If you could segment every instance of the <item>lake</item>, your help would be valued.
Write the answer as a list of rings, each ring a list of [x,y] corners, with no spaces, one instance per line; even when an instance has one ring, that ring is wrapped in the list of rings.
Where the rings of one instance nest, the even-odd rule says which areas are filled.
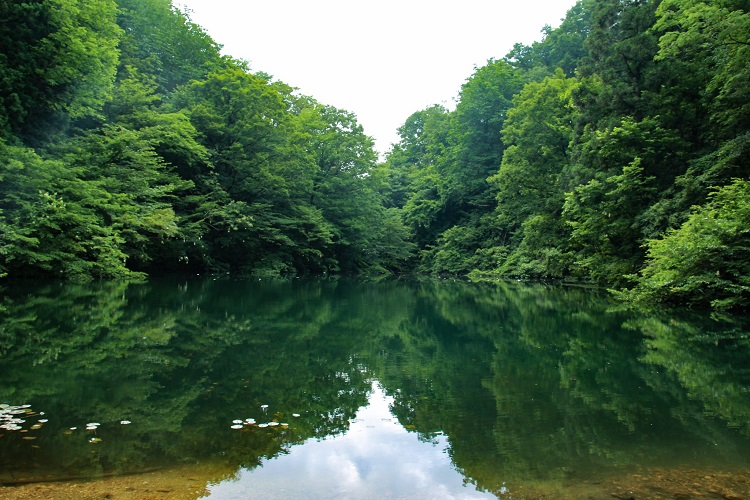
[[[451,280],[363,282],[315,279],[272,280],[195,277],[153,280],[147,283],[16,284],[3,290],[0,317],[0,498],[94,498],[533,498],[747,498],[750,493],[750,330],[747,319],[687,311],[643,313],[624,310],[598,290],[522,283],[475,284]]]

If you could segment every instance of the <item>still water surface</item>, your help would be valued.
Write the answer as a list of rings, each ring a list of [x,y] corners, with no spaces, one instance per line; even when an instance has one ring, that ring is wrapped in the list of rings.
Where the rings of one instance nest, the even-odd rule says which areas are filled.
[[[46,481],[71,482],[191,466],[206,471],[195,498],[353,498],[378,497],[480,498],[560,493],[573,485],[600,483],[603,478],[645,470],[690,469],[702,474],[750,469],[750,330],[744,318],[721,319],[694,313],[649,314],[620,311],[604,295],[585,289],[513,284],[483,285],[444,281],[368,283],[315,280],[269,281],[197,278],[189,280],[155,280],[146,284],[26,285],[4,290],[0,309],[0,484],[15,487]]]

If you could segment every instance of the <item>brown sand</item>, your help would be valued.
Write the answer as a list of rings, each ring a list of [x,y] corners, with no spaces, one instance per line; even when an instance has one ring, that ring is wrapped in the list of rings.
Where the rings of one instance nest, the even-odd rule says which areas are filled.
[[[599,481],[586,481],[577,483],[550,485],[509,485],[507,493],[497,495],[501,498],[536,499],[665,499],[680,500],[697,499],[750,500],[750,470],[715,471],[676,469],[652,469],[604,478]],[[208,483],[227,477],[226,470],[208,470],[202,466],[185,466],[183,467],[128,476],[109,477],[86,481],[46,482],[0,487],[0,498],[9,500],[22,499],[52,499],[56,500],[85,499],[194,499],[206,496]],[[373,491],[373,497],[377,499],[377,493]]]

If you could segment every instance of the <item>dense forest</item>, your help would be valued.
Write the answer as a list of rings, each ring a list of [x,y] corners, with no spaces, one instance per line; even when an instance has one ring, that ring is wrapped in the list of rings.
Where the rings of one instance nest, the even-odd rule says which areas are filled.
[[[0,274],[6,279],[33,277],[77,279],[138,277],[163,272],[231,272],[262,275],[349,274],[373,276],[411,272],[470,276],[474,278],[560,279],[605,285],[632,300],[746,310],[750,300],[750,0],[579,0],[558,28],[544,27],[540,42],[514,46],[506,56],[489,61],[466,78],[453,111],[439,105],[415,112],[399,129],[400,139],[381,162],[354,114],[321,103],[221,52],[221,46],[168,0],[0,0]]]
[[[382,273],[399,266],[409,255],[408,231],[396,211],[383,205],[372,139],[365,135],[353,114],[296,94],[293,88],[262,73],[251,73],[246,63],[220,54],[220,46],[168,0],[41,0],[0,2],[0,128],[3,140],[0,155],[0,271],[10,277],[44,276],[76,279],[132,277],[154,272],[234,272],[267,274]]]
[[[477,68],[463,86],[454,112],[437,106],[414,113],[400,129],[400,139],[384,166],[389,176],[386,205],[399,208],[418,248],[416,267],[424,272],[466,274],[476,277],[504,277],[582,280],[622,290],[629,297],[646,302],[662,301],[720,308],[746,308],[750,297],[750,56],[750,3],[746,0],[579,0],[557,29],[544,28],[542,40],[529,46],[517,44],[505,57]]]

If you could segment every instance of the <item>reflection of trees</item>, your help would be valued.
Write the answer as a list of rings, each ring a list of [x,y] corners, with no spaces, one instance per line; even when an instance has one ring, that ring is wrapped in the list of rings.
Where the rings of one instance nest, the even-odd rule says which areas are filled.
[[[256,284],[206,281],[176,283],[69,285],[33,289],[6,296],[0,341],[4,369],[0,375],[0,401],[30,404],[50,416],[33,449],[12,435],[0,439],[1,467],[23,470],[35,464],[67,474],[141,470],[147,467],[219,456],[231,464],[255,465],[262,457],[275,455],[292,443],[345,431],[358,408],[365,403],[370,386],[368,371],[352,354],[366,338],[362,329],[373,320],[360,310],[356,320],[351,319],[349,307],[364,309],[364,299],[332,301],[346,285],[329,282]],[[287,421],[294,425],[260,430],[230,431],[230,421],[239,418]],[[93,448],[81,431],[86,422],[103,422],[96,434],[103,440]],[[122,418],[134,422],[129,426],[116,425]],[[304,418],[294,420],[291,413],[302,413]],[[65,433],[69,426],[78,426],[77,431]],[[269,404],[266,414],[259,405]]]
[[[483,467],[493,468],[496,463],[492,434],[495,415],[493,399],[482,383],[489,375],[489,364],[493,353],[492,343],[475,333],[474,327],[483,328],[496,323],[497,317],[488,317],[477,307],[476,300],[481,295],[468,293],[473,287],[461,282],[426,282],[419,285],[413,292],[413,303],[398,328],[384,338],[383,356],[375,370],[387,393],[395,398],[392,410],[403,426],[419,433],[421,439],[428,441],[440,433],[446,434],[450,444],[448,452],[457,468],[471,481]]]
[[[662,411],[637,382],[641,375],[637,361],[638,339],[621,330],[622,316],[604,313],[608,303],[586,290],[539,287],[533,293],[527,288],[506,287],[505,294],[512,300],[516,314],[512,334],[494,338],[499,351],[494,363],[493,391],[498,401],[498,423],[497,442],[507,460],[507,474],[517,480],[529,478],[550,479],[572,478],[603,466],[623,465],[661,455],[671,447],[661,448],[652,427],[659,420],[649,417]]]
[[[624,312],[607,312],[611,304],[591,291],[539,285],[504,285],[481,287],[458,283],[423,285],[408,318],[387,339],[389,362],[376,370],[390,394],[395,397],[394,411],[402,423],[428,438],[441,431],[449,436],[451,457],[458,468],[481,487],[496,492],[504,482],[526,483],[537,480],[572,480],[603,468],[666,462],[677,456],[690,457],[702,455],[736,462],[740,450],[748,451],[748,442],[700,410],[690,398],[707,399],[689,383],[665,375],[651,366],[655,356],[653,342],[644,343],[629,321],[633,316]],[[748,402],[732,397],[747,394],[747,385],[732,375],[732,369],[724,368],[727,359],[721,351],[701,357],[709,342],[704,342],[689,350],[699,363],[684,355],[676,361],[682,373],[696,369],[719,375],[703,378],[706,393],[714,382],[726,391],[717,407],[730,403],[734,420],[747,422]],[[745,343],[733,366],[748,366]],[[675,345],[680,345],[681,333],[674,336]],[[733,446],[714,446],[733,441]]]
[[[29,288],[6,293],[0,331],[0,402],[27,403],[50,416],[34,445],[8,433],[0,439],[0,467],[24,470],[33,464],[50,473],[120,472],[185,461],[216,460],[234,472],[239,464],[250,468],[302,441],[345,432],[376,378],[394,400],[392,410],[402,424],[428,442],[441,433],[447,436],[450,457],[458,470],[482,489],[497,491],[501,485],[541,480],[574,480],[593,471],[631,464],[663,463],[674,456],[722,458],[738,463],[747,455],[748,443],[732,426],[748,436],[748,375],[747,327],[608,311],[609,303],[590,291],[540,285],[474,285],[458,282],[360,284],[344,281],[253,282],[212,279],[141,284],[110,283]],[[289,421],[289,428],[229,430],[232,419]],[[96,433],[103,441],[93,447],[79,431],[66,435],[67,428],[94,421],[104,423]],[[121,418],[134,421],[129,427],[116,425]]]
[[[750,436],[750,349],[750,327],[746,321],[724,322],[712,321],[694,315],[688,319],[675,317],[663,318],[652,316],[632,321],[632,326],[643,332],[648,349],[642,359],[644,363],[665,369],[670,378],[674,378],[685,391],[677,395],[682,403],[674,415],[689,425],[694,425],[695,413],[714,415],[725,421],[729,426],[737,428],[746,436]],[[653,377],[649,383],[661,389],[662,378]],[[684,412],[689,408],[692,414]]]

